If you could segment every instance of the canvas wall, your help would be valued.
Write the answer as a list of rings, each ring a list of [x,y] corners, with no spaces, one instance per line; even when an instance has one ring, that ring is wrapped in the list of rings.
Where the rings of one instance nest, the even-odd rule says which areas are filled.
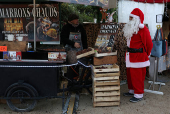
[[[161,14],[163,14],[164,10],[164,4],[160,4],[156,3],[152,4],[148,3],[140,3],[132,1],[128,1],[120,0],[118,3],[118,22],[121,23],[127,23],[129,20],[129,15],[134,8],[138,8],[142,10],[144,14],[144,24],[148,24],[149,30],[152,38],[153,40],[157,27],[156,29],[156,25],[161,25],[162,27],[162,23],[156,23],[156,15]]]

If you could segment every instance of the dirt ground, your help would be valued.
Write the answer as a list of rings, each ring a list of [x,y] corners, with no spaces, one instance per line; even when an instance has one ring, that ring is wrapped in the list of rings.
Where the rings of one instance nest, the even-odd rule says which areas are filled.
[[[161,74],[160,79],[164,81],[166,85],[161,87],[161,92],[165,93],[163,94],[165,95],[159,95],[151,93],[144,93],[144,100],[141,101],[137,103],[133,103],[129,102],[129,99],[132,97],[125,97],[122,95],[123,93],[128,91],[127,86],[127,84],[121,85],[121,87],[120,106],[108,107],[101,107],[93,108],[92,101],[92,96],[90,95],[81,94],[80,97],[79,105],[78,110],[77,109],[78,114],[170,114],[170,72],[165,72],[163,76]],[[38,101],[38,102],[35,108],[31,112],[27,112],[21,113],[14,112],[6,105],[8,104],[0,104],[0,114],[62,114],[62,99],[45,99]],[[147,89],[149,87],[148,80],[145,80],[145,89]],[[158,89],[158,87],[154,89]]]

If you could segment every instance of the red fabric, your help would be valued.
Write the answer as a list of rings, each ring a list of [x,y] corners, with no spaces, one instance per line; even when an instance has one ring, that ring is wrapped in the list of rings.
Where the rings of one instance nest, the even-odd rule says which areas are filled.
[[[170,0],[131,0],[137,2],[150,3],[163,3],[170,2]]]
[[[134,94],[143,94],[144,92],[144,83],[146,72],[146,67],[142,68],[127,68],[127,77],[128,87],[129,89],[134,90]]]
[[[168,51],[168,46],[167,41],[165,41],[166,51],[163,55],[167,55]],[[163,34],[162,29],[161,27],[161,33],[163,39]],[[163,49],[165,49],[164,47]],[[164,51],[163,50],[163,52],[164,52]]]
[[[166,40],[166,51],[165,55],[167,55],[168,51],[168,42]]]
[[[142,11],[138,8],[136,8],[130,13],[139,17],[140,17],[140,20],[143,25],[144,18],[144,15]]]
[[[153,45],[149,30],[148,30],[146,26],[144,26],[144,28],[139,30],[138,33],[139,34],[134,34],[131,38],[130,44],[130,48],[134,48],[136,49],[143,48],[143,53],[130,53],[130,62],[144,62],[149,60],[148,56],[150,55]]]
[[[165,41],[166,47],[166,51],[164,55],[167,55],[168,51],[168,46],[167,41]]]

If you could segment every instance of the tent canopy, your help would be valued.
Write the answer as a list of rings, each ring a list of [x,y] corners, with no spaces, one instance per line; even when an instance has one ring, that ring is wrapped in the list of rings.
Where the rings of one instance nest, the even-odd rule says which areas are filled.
[[[19,3],[17,2],[25,3],[25,2],[29,3],[33,3],[33,0],[1,0],[0,3],[2,3],[6,2],[4,3],[8,2],[9,4],[9,2],[16,3],[14,2]],[[44,2],[49,0],[36,0],[36,2]]]
[[[61,2],[72,3],[81,4],[88,5],[99,6],[109,8],[116,8],[117,6],[117,0],[36,0],[36,3],[47,2],[51,2],[49,1],[54,2]],[[8,2],[15,3],[19,3],[17,2],[24,3],[33,3],[33,0],[2,0],[0,3],[10,3]]]

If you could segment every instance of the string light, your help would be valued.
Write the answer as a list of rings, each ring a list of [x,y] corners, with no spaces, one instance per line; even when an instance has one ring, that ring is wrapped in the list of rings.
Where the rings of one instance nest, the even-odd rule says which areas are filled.
[[[51,67],[53,68],[57,67],[55,68],[64,67],[73,66],[78,65],[78,63],[85,67],[92,67],[90,66],[92,65],[88,66],[79,61],[77,63],[68,65],[61,65],[47,66],[23,66],[19,65],[21,66],[17,65],[0,65],[0,67],[13,67],[11,68],[16,67],[20,67],[18,68],[23,67],[30,67],[28,68],[32,67],[36,67],[40,68],[38,67],[43,68],[51,68]]]

